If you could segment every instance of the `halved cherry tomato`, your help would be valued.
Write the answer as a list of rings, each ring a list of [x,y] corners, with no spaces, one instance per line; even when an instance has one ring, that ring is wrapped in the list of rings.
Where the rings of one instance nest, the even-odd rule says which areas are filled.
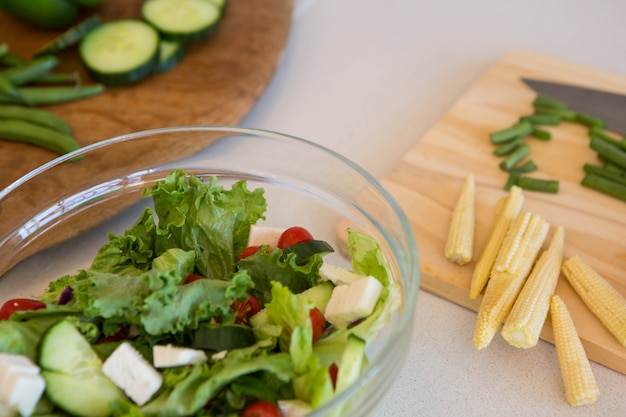
[[[281,234],[277,243],[277,247],[283,249],[287,247],[295,244],[304,242],[309,241],[314,239],[312,234],[308,231],[302,227],[295,226],[287,229]]]
[[[281,417],[281,413],[277,406],[272,403],[265,401],[258,401],[249,405],[242,413],[241,417]]]
[[[311,321],[313,332],[312,338],[312,342],[315,343],[322,335],[324,331],[326,322],[323,314],[318,308],[314,307],[309,312],[309,317]]]
[[[235,321],[236,324],[244,324],[248,323],[249,318],[261,310],[261,306],[258,300],[250,294],[245,302],[238,299],[234,301],[231,305],[231,309],[236,312],[236,316]]]
[[[184,282],[184,284],[188,284],[195,281],[202,279],[204,279],[206,278],[202,276],[197,274],[191,274],[189,275],[188,275]]]
[[[256,253],[260,248],[260,246],[249,246],[241,252],[242,253],[238,256],[238,260],[246,258]]]
[[[117,332],[113,334],[108,336],[104,336],[98,340],[98,343],[102,343],[115,342],[123,340],[128,339],[128,338],[130,334],[130,326],[122,326]]]
[[[47,306],[42,302],[34,299],[20,298],[14,298],[16,299],[11,299],[5,302],[0,309],[0,319],[4,320],[9,319],[12,314],[16,311],[25,311],[36,310],[41,309]]]
[[[336,388],[337,377],[338,373],[338,366],[334,361],[329,367],[329,373],[333,386],[333,388]]]

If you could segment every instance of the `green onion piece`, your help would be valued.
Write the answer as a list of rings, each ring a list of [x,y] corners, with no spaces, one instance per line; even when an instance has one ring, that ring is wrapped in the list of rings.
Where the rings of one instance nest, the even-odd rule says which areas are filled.
[[[589,145],[593,150],[597,152],[599,156],[612,163],[626,169],[626,150],[622,149],[621,148],[596,137],[592,137]]]
[[[547,125],[554,126],[559,125],[561,121],[561,117],[557,114],[536,113],[528,116],[522,116],[519,121],[527,121],[534,125]]]
[[[511,171],[515,166],[519,162],[528,155],[530,151],[530,147],[524,143],[518,147],[500,163],[500,168],[504,171]]]
[[[524,143],[523,137],[518,137],[508,142],[504,142],[495,148],[492,155],[501,156],[507,155],[513,152],[516,148]]]
[[[531,136],[543,141],[547,141],[551,140],[551,133],[548,131],[542,129],[534,128],[530,135]]]
[[[511,170],[511,173],[516,173],[520,174],[532,172],[537,170],[538,166],[531,160],[527,160],[525,163],[516,167]]]
[[[518,137],[527,135],[531,133],[533,128],[531,123],[525,122],[519,122],[508,128],[495,132],[490,135],[491,141],[494,144],[498,144],[512,140]]]
[[[549,180],[533,178],[525,176],[520,176],[517,180],[516,185],[523,189],[527,190],[543,192],[557,194],[559,189],[559,182],[556,180]]]
[[[558,109],[565,110],[569,108],[566,103],[541,95],[538,95],[533,102],[533,107],[541,107]]]
[[[593,174],[610,180],[615,182],[620,183],[626,186],[626,171],[615,171],[611,169],[604,167],[597,166],[586,163],[583,167],[584,172],[588,174]]]
[[[619,183],[603,177],[593,174],[586,174],[581,183],[582,185],[589,188],[594,189],[603,193],[625,201],[626,201],[626,186]]]
[[[506,183],[505,184],[504,189],[505,191],[509,191],[513,185],[516,185],[517,181],[521,175],[519,172],[514,171],[510,173]]]
[[[593,127],[600,128],[604,127],[604,122],[600,119],[586,113],[582,112],[576,112],[575,120],[574,121],[583,125],[593,128]]]

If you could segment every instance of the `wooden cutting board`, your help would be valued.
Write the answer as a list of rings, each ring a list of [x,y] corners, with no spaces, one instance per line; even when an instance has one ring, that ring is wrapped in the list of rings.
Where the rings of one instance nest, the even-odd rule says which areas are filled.
[[[73,134],[82,146],[108,138],[136,131],[169,126],[195,124],[218,125],[237,125],[264,91],[275,71],[288,36],[291,22],[292,0],[229,0],[217,31],[208,38],[190,45],[182,63],[171,71],[152,77],[134,86],[110,88],[102,95],[88,99],[46,107],[64,118],[71,124]],[[24,174],[57,156],[52,152],[32,146],[0,140],[0,190]],[[24,58],[30,58],[39,48],[59,34],[59,31],[40,30],[0,11],[0,42],[6,42],[12,51]],[[127,17],[139,18],[142,0],[105,0],[98,10],[104,21]],[[91,83],[79,59],[75,48],[61,53],[61,64],[55,72],[79,72],[84,83]]]
[[[532,113],[532,101],[536,94],[523,84],[519,77],[530,77],[610,90],[626,94],[626,77],[529,51],[516,51],[505,56],[491,67],[406,154],[382,182],[397,199],[409,218],[415,231],[420,253],[423,289],[476,311],[481,300],[469,300],[470,279],[474,262],[461,267],[446,260],[443,251],[451,213],[465,177],[472,172],[476,180],[476,216],[475,259],[483,246],[494,215],[496,201],[506,193],[502,189],[508,175],[498,169],[499,159],[492,155],[493,146],[489,140],[489,133],[512,125],[520,116]],[[577,125],[562,124],[550,130],[554,138],[549,142],[531,141],[531,156],[540,168],[535,177],[556,179],[560,180],[560,192],[555,195],[526,191],[523,210],[533,211],[545,217],[551,225],[548,242],[556,225],[563,225],[565,230],[565,259],[577,253],[626,296],[626,203],[582,187],[579,183],[583,176],[582,166],[586,162],[596,163],[595,154],[588,147],[588,137],[585,129]],[[592,360],[626,374],[626,349],[603,326],[582,302],[562,274],[556,291],[568,305],[588,355]],[[549,320],[542,334],[543,339],[553,342]]]

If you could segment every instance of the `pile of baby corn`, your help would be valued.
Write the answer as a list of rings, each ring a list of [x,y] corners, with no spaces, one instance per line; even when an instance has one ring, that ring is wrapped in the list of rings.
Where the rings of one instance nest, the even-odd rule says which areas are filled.
[[[524,198],[521,188],[514,186],[498,202],[493,223],[486,242],[475,264],[471,280],[470,298],[475,299],[484,291],[483,298],[478,311],[473,339],[476,350],[486,348],[502,325],[501,336],[514,347],[529,348],[536,345],[549,311],[550,312],[556,350],[568,403],[575,406],[595,403],[599,395],[599,389],[584,349],[566,305],[554,291],[561,271],[583,301],[617,339],[626,347],[626,299],[578,255],[563,260],[564,228],[556,225],[546,250],[541,251],[551,226],[538,214],[522,210]],[[468,264],[473,255],[475,212],[475,178],[470,174],[466,179],[451,218],[449,233],[445,246],[445,258],[460,265]]]

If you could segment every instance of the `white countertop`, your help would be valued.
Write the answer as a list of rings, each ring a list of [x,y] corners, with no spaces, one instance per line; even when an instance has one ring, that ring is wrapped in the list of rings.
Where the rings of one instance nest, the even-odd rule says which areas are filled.
[[[424,1],[406,0],[295,0],[292,32],[277,73],[265,93],[243,122],[244,126],[265,128],[303,137],[340,152],[380,178],[399,160],[485,70],[508,52],[519,49],[528,49],[625,75],[626,2],[619,0],[525,0]],[[411,349],[404,368],[375,416],[548,416],[563,415],[626,416],[626,376],[594,363],[592,367],[601,390],[599,401],[591,406],[571,408],[565,400],[559,368],[553,345],[543,342],[531,350],[518,350],[497,337],[486,350],[474,351],[472,340],[475,313],[421,290],[418,298],[415,329]]]

